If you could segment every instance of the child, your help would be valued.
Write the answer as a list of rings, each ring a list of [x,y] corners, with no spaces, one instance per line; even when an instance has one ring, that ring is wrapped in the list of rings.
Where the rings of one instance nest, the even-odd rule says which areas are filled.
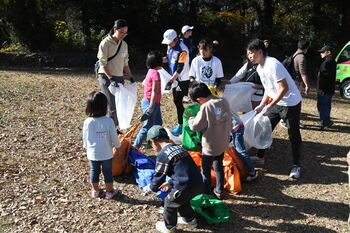
[[[99,176],[101,172],[101,168],[104,175],[106,190],[106,199],[112,199],[115,194],[117,194],[118,190],[113,188],[112,163],[113,154],[112,147],[119,147],[120,143],[117,134],[113,120],[106,116],[107,112],[107,97],[101,92],[97,92],[93,91],[89,96],[87,100],[86,113],[88,117],[84,122],[83,129],[83,147],[87,150],[87,154],[90,164],[90,181],[92,186],[91,195],[94,198],[100,197],[101,193],[99,186]]]
[[[246,179],[246,181],[251,181],[257,178],[258,174],[255,169],[249,156],[246,150],[244,142],[244,127],[243,123],[239,117],[236,113],[232,113],[233,123],[233,128],[231,131],[233,145],[241,158],[243,161],[248,171],[248,175]]]
[[[150,184],[144,188],[145,193],[156,192],[159,190],[167,191],[170,187],[172,188],[170,192],[167,196],[164,202],[164,221],[160,221],[156,223],[156,229],[161,232],[174,232],[177,224],[185,224],[193,228],[197,228],[197,223],[194,212],[190,204],[190,200],[197,195],[201,193],[203,186],[203,181],[199,169],[191,157],[186,150],[179,146],[169,142],[169,138],[165,129],[161,126],[155,125],[147,132],[147,141],[150,141],[154,151],[158,152],[155,173]],[[166,176],[170,177],[170,180],[166,181]],[[177,217],[177,212],[179,212],[180,218]]]
[[[224,76],[223,74],[223,70],[221,61],[215,56],[213,56],[213,43],[208,41],[209,40],[202,39],[199,43],[198,47],[200,55],[194,58],[191,64],[190,72],[189,74],[191,82],[197,81],[198,82],[205,83],[208,87],[212,93],[212,94],[217,96],[216,87],[220,85],[221,81]]]
[[[224,99],[213,96],[205,83],[196,83],[190,89],[189,94],[191,99],[201,105],[196,117],[190,117],[189,122],[190,130],[202,131],[202,173],[204,181],[204,192],[208,194],[210,193],[211,185],[211,168],[213,164],[216,175],[216,188],[213,190],[218,199],[222,199],[224,182],[224,178],[223,161],[224,153],[230,141],[230,131],[232,128],[232,118],[228,102]]]
[[[148,53],[146,61],[146,65],[148,69],[148,72],[144,81],[143,80],[144,90],[144,95],[141,101],[141,108],[143,112],[141,119],[141,121],[145,121],[143,126],[136,138],[133,146],[139,148],[146,137],[149,129],[154,125],[162,125],[162,119],[160,107],[161,96],[161,83],[160,76],[157,70],[161,69],[162,63],[162,57],[159,52],[152,51]]]

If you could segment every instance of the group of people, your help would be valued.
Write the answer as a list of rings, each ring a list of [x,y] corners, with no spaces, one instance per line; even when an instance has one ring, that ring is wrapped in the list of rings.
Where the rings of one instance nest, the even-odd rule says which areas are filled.
[[[195,227],[197,223],[189,202],[195,196],[200,193],[212,193],[219,199],[223,198],[224,175],[223,168],[223,160],[224,152],[231,141],[247,167],[248,173],[247,181],[251,181],[259,177],[252,162],[261,163],[265,161],[265,150],[259,150],[255,156],[249,156],[244,146],[244,126],[238,115],[230,110],[227,100],[218,96],[216,89],[224,75],[220,59],[213,55],[213,42],[203,38],[198,45],[198,55],[191,60],[191,53],[194,49],[191,39],[193,27],[186,25],[182,29],[180,38],[172,28],[164,32],[162,43],[167,45],[167,54],[164,58],[159,51],[152,51],[147,55],[146,64],[148,71],[143,83],[144,90],[141,102],[142,115],[140,119],[144,124],[136,138],[133,146],[139,148],[145,139],[151,143],[153,149],[158,153],[155,171],[151,184],[144,188],[145,192],[171,189],[164,203],[164,221],[156,223],[156,228],[162,232],[173,232],[177,223]],[[127,44],[123,39],[127,34],[128,28],[126,20],[118,19],[109,33],[102,41],[99,46],[98,58],[100,62],[98,78],[102,92],[91,92],[87,102],[86,113],[88,117],[84,122],[83,139],[90,163],[90,179],[92,186],[91,197],[104,196],[99,187],[99,175],[102,169],[106,185],[106,198],[110,199],[118,192],[113,186],[111,167],[114,148],[120,145],[117,135],[116,127],[118,123],[115,110],[114,96],[108,91],[108,86],[124,82],[124,72],[132,83],[132,74],[128,65],[128,53]],[[306,94],[310,88],[305,69],[305,54],[309,46],[309,41],[299,41],[298,50],[293,56],[297,78],[293,78],[280,61],[268,55],[266,42],[255,38],[247,46],[247,62],[230,81],[233,83],[239,81],[253,82],[256,91],[252,98],[253,107],[256,112],[266,115],[270,120],[273,130],[282,118],[287,129],[292,148],[293,164],[289,177],[297,179],[300,177],[300,159],[302,152],[302,140],[300,132],[300,117],[302,98],[300,87],[304,84]],[[173,100],[176,107],[178,124],[172,129],[171,133],[177,135],[181,134],[184,114],[183,98],[189,96],[191,101],[200,105],[200,109],[196,116],[188,116],[190,129],[202,132],[202,166],[200,171],[187,151],[180,146],[170,142],[168,132],[162,127],[161,104],[161,79],[158,70],[167,62],[171,77],[165,88],[172,91]],[[331,78],[334,66],[334,81],[335,75],[335,66],[332,62],[331,54],[332,50],[329,46],[324,46],[319,53],[326,58],[321,66],[318,78],[318,107],[320,114],[322,129],[331,126],[330,115],[330,100],[334,92],[334,87]],[[212,190],[210,173],[213,166],[216,176],[216,185]],[[176,217],[178,211],[181,218]],[[111,118],[106,117],[107,112]]]

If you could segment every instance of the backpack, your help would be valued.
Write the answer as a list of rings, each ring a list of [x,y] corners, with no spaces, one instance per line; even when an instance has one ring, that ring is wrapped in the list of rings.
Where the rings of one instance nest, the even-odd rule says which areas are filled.
[[[282,62],[282,63],[287,70],[290,75],[291,75],[292,79],[296,79],[296,78],[298,74],[299,73],[295,70],[294,63],[294,59],[297,55],[302,54],[304,53],[299,52],[301,53],[294,54],[296,55],[287,56]]]
[[[98,59],[94,65],[94,72],[96,76],[97,78],[98,76],[98,71],[100,67],[100,63]],[[118,46],[116,53],[111,57],[108,58],[107,61],[108,62],[114,58],[118,53],[120,49],[122,42],[123,41],[121,41]]]

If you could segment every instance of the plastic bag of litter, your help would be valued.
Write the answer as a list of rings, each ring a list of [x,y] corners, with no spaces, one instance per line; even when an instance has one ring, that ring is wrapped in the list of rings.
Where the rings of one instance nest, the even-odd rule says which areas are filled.
[[[272,129],[270,121],[268,117],[263,115],[264,114],[257,114],[256,111],[251,111],[247,113],[240,116],[240,117],[243,122],[245,128],[244,135],[244,139],[246,146],[247,150],[251,147],[253,147],[259,149],[265,149],[271,146],[272,142]]]
[[[223,94],[223,98],[225,98],[228,102],[230,106],[230,110],[233,112],[248,112],[252,110],[251,99],[252,95],[256,92],[256,89],[252,87],[256,84],[248,82],[238,82],[240,83],[236,83],[225,85],[225,89]]]
[[[115,97],[116,111],[120,130],[121,129],[126,129],[130,127],[132,125],[130,125],[134,111],[137,101],[137,86],[136,82],[134,83],[128,83],[123,85],[120,83],[118,83],[118,87],[111,85],[109,86],[109,90]]]
[[[159,75],[160,73],[161,85],[161,90],[162,96],[164,93],[168,93],[171,91],[169,90],[165,90],[166,84],[168,83],[172,76],[163,68],[162,68],[158,70]],[[172,85],[172,88],[176,88],[178,85],[177,81],[175,80]]]
[[[164,128],[166,131],[168,135],[170,140],[171,140],[176,144],[181,144],[182,142],[182,135],[176,136],[171,133],[170,130],[164,127]]]

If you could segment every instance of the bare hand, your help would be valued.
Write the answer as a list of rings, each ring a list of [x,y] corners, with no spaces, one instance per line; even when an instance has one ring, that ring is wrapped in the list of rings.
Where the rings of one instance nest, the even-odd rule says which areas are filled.
[[[159,186],[159,189],[164,192],[168,191],[170,187],[170,183],[168,182],[164,182],[163,184]]]

